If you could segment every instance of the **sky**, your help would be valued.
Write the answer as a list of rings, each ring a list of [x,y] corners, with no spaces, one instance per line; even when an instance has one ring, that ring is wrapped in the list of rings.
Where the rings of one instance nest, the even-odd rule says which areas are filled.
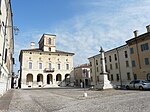
[[[124,42],[134,37],[133,31],[138,30],[139,35],[146,32],[146,26],[150,24],[150,0],[11,0],[12,5],[13,17],[13,24],[19,28],[19,32],[18,35],[15,35],[15,52],[14,54],[15,58],[15,62],[16,62],[14,67],[15,71],[19,70],[19,54],[21,49],[30,49],[30,42],[35,42],[37,48],[38,46],[38,42],[41,37],[44,33],[52,34],[56,34],[56,49],[75,53],[74,58],[74,67],[81,64],[88,63],[88,58],[95,55],[99,54],[100,47],[102,46],[105,51],[118,47],[127,43]]]

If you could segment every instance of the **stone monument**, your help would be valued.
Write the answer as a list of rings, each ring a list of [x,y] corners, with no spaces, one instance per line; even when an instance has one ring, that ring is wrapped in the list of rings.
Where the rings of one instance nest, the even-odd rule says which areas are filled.
[[[101,61],[100,59],[102,67],[102,72],[100,74],[99,78],[99,82],[100,86],[99,84],[100,89],[109,89],[113,88],[113,87],[108,79],[108,73],[106,71],[105,64],[105,60],[104,51],[102,47],[101,48],[99,52],[101,53]]]

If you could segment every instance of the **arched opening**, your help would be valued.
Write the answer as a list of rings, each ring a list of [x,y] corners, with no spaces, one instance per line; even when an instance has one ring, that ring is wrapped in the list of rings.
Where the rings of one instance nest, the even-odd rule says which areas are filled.
[[[37,77],[37,82],[43,82],[43,75],[42,74],[38,74]]]
[[[52,80],[53,82],[53,78],[52,74],[48,74],[47,77],[47,84],[52,84],[53,83]]]
[[[88,86],[88,79],[85,79],[85,86]]]
[[[33,75],[31,74],[27,74],[26,79],[26,81],[27,85],[31,86],[33,82]]]
[[[147,76],[147,80],[149,80],[150,82],[150,73],[148,73]]]
[[[57,74],[56,77],[56,81],[61,81],[61,74]]]
[[[70,82],[70,74],[66,74],[65,76],[65,80],[66,86],[68,86]]]
[[[27,74],[27,78],[26,81],[29,82],[33,82],[33,75],[31,74]]]

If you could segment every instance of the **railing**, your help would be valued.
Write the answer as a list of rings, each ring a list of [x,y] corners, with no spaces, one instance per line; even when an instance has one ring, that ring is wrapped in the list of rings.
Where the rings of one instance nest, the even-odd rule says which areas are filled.
[[[46,68],[45,67],[44,72],[54,72],[54,68]]]

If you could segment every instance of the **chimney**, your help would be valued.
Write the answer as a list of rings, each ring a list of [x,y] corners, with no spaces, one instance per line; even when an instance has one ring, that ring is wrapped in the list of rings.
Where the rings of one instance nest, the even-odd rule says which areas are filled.
[[[147,30],[147,33],[150,32],[150,25],[146,26]]]
[[[30,46],[32,50],[33,49],[35,48],[35,42],[31,42]]]
[[[138,30],[135,30],[134,32],[134,36],[137,37],[138,37]]]

